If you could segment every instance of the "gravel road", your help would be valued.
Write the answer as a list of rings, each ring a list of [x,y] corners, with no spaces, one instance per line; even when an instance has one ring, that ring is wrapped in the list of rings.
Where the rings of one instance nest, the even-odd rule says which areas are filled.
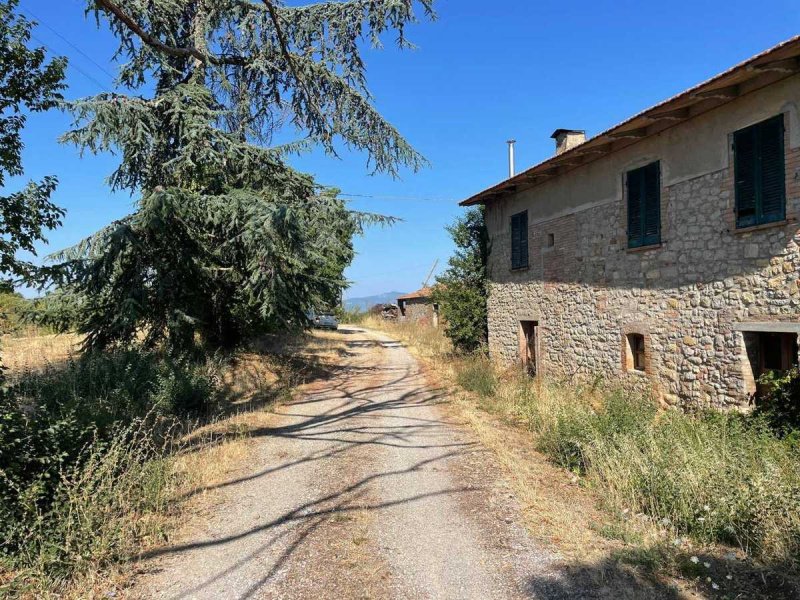
[[[354,328],[339,330],[346,348],[340,368],[329,378],[310,384],[299,399],[276,409],[275,426],[256,432],[256,456],[236,477],[222,486],[221,502],[202,516],[174,544],[157,552],[132,590],[133,597],[181,599],[190,598],[396,598],[477,599],[593,597],[564,584],[558,558],[536,545],[523,529],[519,506],[489,453],[440,406],[445,393],[428,385],[414,358],[400,344],[383,335]]]

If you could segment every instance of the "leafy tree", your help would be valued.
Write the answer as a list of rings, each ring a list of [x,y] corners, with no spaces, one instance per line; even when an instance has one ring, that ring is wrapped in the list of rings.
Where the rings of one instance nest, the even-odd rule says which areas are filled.
[[[33,24],[16,12],[18,0],[0,0],[0,98],[0,188],[6,186],[6,176],[18,176],[23,174],[21,155],[23,145],[21,134],[26,122],[25,112],[39,112],[54,107],[61,99],[66,62],[65,58],[56,58],[47,63],[44,48],[29,48]],[[40,182],[30,182],[23,190],[6,195],[0,195],[0,286],[7,291],[18,281],[37,282],[43,279],[45,272],[30,262],[17,258],[18,251],[27,251],[35,254],[34,243],[44,240],[44,232],[60,225],[64,213],[49,200],[56,185],[55,177],[46,177]]]
[[[408,46],[404,28],[415,20],[412,0],[352,0],[289,7],[271,0],[90,0],[87,9],[106,22],[119,41],[118,55],[127,58],[118,80],[131,94],[105,93],[70,103],[76,126],[63,137],[83,150],[119,152],[120,164],[110,179],[112,187],[142,194],[135,213],[110,226],[61,255],[66,269],[65,296],[79,297],[88,347],[99,348],[133,341],[143,330],[150,345],[166,340],[176,349],[185,349],[198,339],[212,346],[233,346],[247,333],[306,323],[305,312],[321,304],[334,304],[345,283],[342,272],[353,258],[352,237],[366,223],[382,218],[351,213],[339,198],[285,164],[287,154],[318,144],[334,155],[339,144],[366,152],[373,169],[396,175],[401,167],[419,168],[424,161],[372,106],[359,42],[364,37],[377,47],[383,34],[394,30],[401,48]],[[300,141],[272,146],[273,135],[289,127],[305,135]],[[426,14],[432,15],[432,0],[418,0]],[[133,92],[152,87],[151,98]]]
[[[488,292],[486,272],[486,263],[488,252],[488,237],[484,221],[484,211],[482,207],[471,209],[447,229],[456,244],[456,252],[449,260],[449,268],[437,278],[437,284],[434,289],[434,301],[439,303],[444,321],[445,332],[459,351],[474,352],[484,347],[487,340],[487,317],[486,300]]]

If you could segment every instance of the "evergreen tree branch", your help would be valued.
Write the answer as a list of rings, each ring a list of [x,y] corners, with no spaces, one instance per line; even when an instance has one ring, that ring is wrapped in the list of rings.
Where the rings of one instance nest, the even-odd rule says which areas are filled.
[[[204,64],[209,62],[215,65],[239,65],[248,64],[249,58],[238,56],[217,56],[207,52],[203,52],[195,47],[177,47],[165,43],[144,29],[141,25],[114,2],[110,0],[95,0],[97,6],[114,16],[125,25],[140,38],[142,42],[154,49],[174,57],[183,58],[192,57]]]

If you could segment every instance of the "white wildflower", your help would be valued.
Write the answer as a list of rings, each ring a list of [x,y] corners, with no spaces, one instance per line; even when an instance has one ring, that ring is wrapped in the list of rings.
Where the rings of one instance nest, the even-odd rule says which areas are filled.
[[[727,574],[726,577],[726,579],[731,580],[733,579],[733,576],[729,574]]]
[[[719,585],[715,583],[712,582],[711,587],[715,590],[719,590]]]
[[[710,568],[711,566],[712,565],[708,562],[705,562],[703,563],[706,568]]]
[[[696,556],[692,556],[690,559],[691,562],[695,564],[697,564],[700,562],[698,557]]]

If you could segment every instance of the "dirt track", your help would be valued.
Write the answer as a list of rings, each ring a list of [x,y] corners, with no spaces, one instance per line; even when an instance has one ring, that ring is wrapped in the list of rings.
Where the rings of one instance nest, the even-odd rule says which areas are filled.
[[[594,597],[592,591],[565,584],[558,558],[534,544],[522,527],[518,504],[504,483],[491,456],[438,405],[444,393],[429,386],[409,351],[382,335],[351,328],[339,332],[347,350],[334,376],[310,385],[301,398],[276,410],[275,426],[256,433],[256,458],[234,479],[224,484],[222,501],[170,547],[158,551],[132,593],[138,598],[470,598],[481,599]]]

